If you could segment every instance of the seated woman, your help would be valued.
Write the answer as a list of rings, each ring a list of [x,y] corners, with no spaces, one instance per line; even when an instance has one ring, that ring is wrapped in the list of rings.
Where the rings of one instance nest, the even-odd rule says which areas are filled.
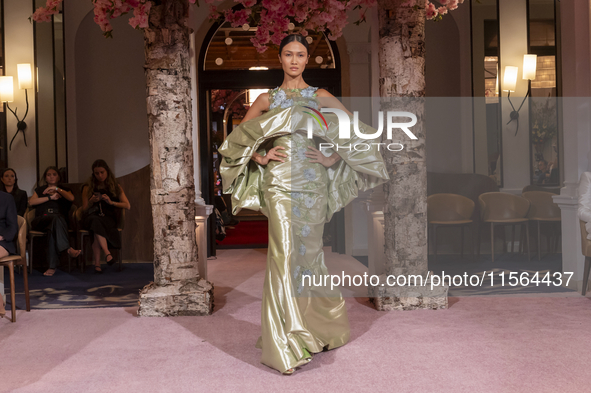
[[[83,206],[83,227],[89,231],[93,237],[93,259],[96,273],[102,273],[100,262],[101,249],[105,254],[106,263],[110,266],[115,263],[109,249],[121,249],[120,234],[117,227],[117,209],[130,209],[130,204],[122,188],[117,182],[114,175],[105,161],[100,159],[94,162],[92,166],[92,174],[83,188],[82,194]]]
[[[18,226],[16,206],[13,198],[8,194],[4,192],[0,192],[0,258],[16,254],[16,248],[13,240],[16,236],[18,232]],[[0,317],[5,316],[5,310],[3,298],[3,294],[0,292]]]
[[[15,201],[17,210],[17,214],[24,217],[27,207],[27,201],[28,197],[26,191],[19,189],[18,184],[18,179],[15,171],[11,168],[4,169],[0,178],[0,191],[4,191],[12,195]]]
[[[74,197],[70,190],[62,188],[59,184],[60,178],[57,168],[53,166],[49,166],[45,171],[43,175],[43,180],[46,184],[36,189],[29,202],[30,205],[35,207],[35,218],[31,223],[31,229],[48,233],[48,253],[49,269],[43,274],[46,276],[53,276],[57,268],[60,253],[67,250],[68,254],[72,257],[77,257],[81,254],[81,250],[76,250],[70,247],[69,240],[67,219]]]

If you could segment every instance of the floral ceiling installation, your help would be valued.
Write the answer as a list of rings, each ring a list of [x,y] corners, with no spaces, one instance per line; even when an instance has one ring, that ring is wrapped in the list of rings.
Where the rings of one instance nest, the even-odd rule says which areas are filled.
[[[233,27],[242,26],[246,31],[252,26],[257,26],[256,35],[250,40],[259,52],[264,52],[269,44],[278,45],[285,36],[292,31],[306,36],[309,30],[326,32],[329,39],[335,40],[342,35],[343,28],[348,24],[348,11],[359,10],[359,19],[353,23],[358,24],[365,21],[367,9],[376,5],[378,0],[233,0],[244,8],[238,10],[228,9],[220,12],[215,4],[223,0],[204,0],[209,6],[209,18],[221,22],[226,21]],[[132,12],[133,16],[129,20],[129,24],[134,28],[140,29],[148,27],[148,16],[154,1],[148,0],[90,0],[94,5],[94,20],[101,28],[105,36],[110,37],[112,29],[110,19]],[[425,7],[427,19],[438,20],[449,11],[456,9],[465,0],[437,0],[441,6],[437,7],[428,0],[409,0],[402,3],[400,7]],[[46,6],[36,10],[32,17],[33,21],[42,22],[50,21],[52,16],[58,13],[62,0],[47,0]],[[199,5],[198,0],[159,0],[162,1],[185,1],[189,3]]]

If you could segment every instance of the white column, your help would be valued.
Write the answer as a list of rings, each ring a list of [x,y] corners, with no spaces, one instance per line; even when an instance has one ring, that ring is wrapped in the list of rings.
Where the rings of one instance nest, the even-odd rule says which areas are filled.
[[[507,98],[507,92],[503,92],[501,101],[502,111],[501,130],[502,134],[503,176],[503,191],[520,194],[524,186],[530,184],[529,149],[529,118],[527,101],[520,111],[519,128],[516,136],[516,122],[507,125],[512,109]],[[526,94],[528,87],[528,81],[522,79],[523,65],[523,57],[527,52],[527,5],[526,1],[499,0],[499,10],[501,53],[500,75],[501,91],[505,68],[507,66],[519,66],[516,91],[511,94],[511,101],[517,110]]]
[[[199,120],[198,107],[197,84],[197,63],[197,49],[195,46],[195,33],[190,34],[191,58],[191,95],[192,99],[193,127],[192,134],[193,142],[194,164],[194,175],[196,218],[196,239],[198,250],[198,265],[200,277],[207,280],[207,242],[208,226],[207,224],[209,215],[213,212],[213,205],[206,205],[205,201],[202,197],[200,171],[201,173],[199,147]]]
[[[587,158],[591,148],[591,76],[590,4],[589,0],[568,2],[561,2],[560,9],[563,95],[562,108],[562,150],[564,157],[564,183],[559,196],[552,197],[562,210],[562,250],[563,272],[574,272],[569,288],[581,290],[584,259],[581,250],[579,220],[577,216],[578,194],[578,183],[582,173],[587,170],[589,163]]]
[[[33,26],[28,19],[31,14],[32,10],[30,1],[16,0],[4,0],[5,64],[5,75],[13,76],[14,86],[14,102],[9,104],[12,109],[18,108],[17,115],[22,116],[26,111],[25,91],[18,88],[17,63],[25,63],[34,64],[33,36]],[[13,144],[12,150],[8,151],[8,165],[16,170],[19,180],[19,187],[31,195],[37,179],[36,169],[37,165],[36,153],[35,110],[35,93],[33,89],[28,90],[29,111],[26,119],[27,127],[25,131],[28,146],[24,145],[23,137],[20,131]],[[9,144],[17,129],[17,121],[11,112],[7,112],[7,143]],[[2,147],[8,150],[8,145]]]
[[[384,273],[386,261],[385,250],[384,225],[384,217],[383,210],[385,202],[383,189],[381,186],[374,189],[367,201],[368,221],[368,273],[371,275],[380,275]]]
[[[208,281],[207,272],[207,226],[208,228],[207,221],[209,216],[213,210],[213,205],[196,205],[196,240],[198,248],[198,268],[200,277]]]

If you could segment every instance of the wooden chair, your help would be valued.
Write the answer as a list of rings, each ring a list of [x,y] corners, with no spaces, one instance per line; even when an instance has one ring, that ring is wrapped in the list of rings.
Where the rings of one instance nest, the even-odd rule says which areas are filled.
[[[19,228],[16,246],[18,255],[8,256],[0,259],[0,268],[7,266],[9,269],[11,298],[11,309],[12,313],[11,318],[11,322],[16,322],[16,303],[15,288],[14,265],[23,266],[23,275],[26,304],[26,311],[30,312],[30,302],[28,282],[28,275],[27,271],[25,249],[26,251],[26,239],[27,229],[26,220],[22,217],[18,215],[18,224]],[[0,296],[4,296],[1,293]]]
[[[75,211],[75,217],[77,222],[79,247],[83,250],[84,258],[80,259],[81,266],[80,267],[82,273],[84,272],[86,265],[88,261],[88,256],[90,253],[84,251],[84,239],[90,236],[90,232],[88,230],[82,229],[81,220],[82,222],[83,211],[82,206]],[[120,234],[121,234],[124,228],[125,220],[125,209],[117,209],[117,228]],[[123,271],[122,258],[122,248],[117,251],[118,267],[118,271]]]
[[[35,209],[32,209],[26,213],[26,219],[28,231],[29,247],[29,270],[32,275],[33,268],[33,263],[34,239],[43,237],[47,236],[47,232],[39,231],[32,230],[31,224],[35,217]],[[70,226],[72,216],[73,216],[77,209],[76,205],[72,204],[71,208],[70,208],[68,221]],[[68,272],[72,271],[71,270],[71,257],[68,253]],[[69,226],[68,230],[69,236],[74,235],[75,231]]]
[[[541,223],[549,223],[554,225],[558,224],[558,229],[555,241],[557,242],[560,236],[561,212],[560,208],[553,202],[552,196],[557,195],[553,193],[544,191],[528,191],[522,193],[523,197],[530,201],[530,209],[528,213],[528,219],[533,222],[537,222],[537,236],[538,260],[541,260]],[[550,236],[547,236],[547,245],[548,253],[550,253]]]
[[[461,256],[463,259],[464,245],[464,227],[470,228],[473,222],[471,218],[474,210],[475,205],[472,200],[461,195],[447,193],[433,194],[427,198],[428,216],[428,223],[429,227],[433,228],[433,235],[435,262],[437,261],[437,231],[438,227],[451,226],[459,227],[461,232]],[[471,250],[473,254],[474,235],[471,236],[472,244]]]
[[[588,239],[588,233],[586,229],[585,221],[580,220],[581,237],[582,253],[585,257],[585,264],[584,269],[582,291],[582,295],[585,296],[586,294],[588,282],[589,277],[591,268],[591,240]]]
[[[519,224],[525,227],[526,232],[528,260],[530,260],[529,235],[528,220],[527,216],[530,206],[530,202],[523,197],[507,193],[499,192],[482,193],[479,197],[479,203],[482,216],[482,221],[483,225],[490,224],[491,232],[491,255],[493,263],[494,261],[494,229],[495,225],[512,225],[512,230],[511,252],[513,252],[514,247],[515,225]],[[480,255],[480,230],[478,233],[478,258]],[[503,250],[507,249],[504,242]]]

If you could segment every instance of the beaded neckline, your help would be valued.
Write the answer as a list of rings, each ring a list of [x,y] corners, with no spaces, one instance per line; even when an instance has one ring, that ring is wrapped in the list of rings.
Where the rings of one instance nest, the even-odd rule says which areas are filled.
[[[278,89],[288,91],[292,91],[292,92],[304,90],[311,88],[313,86],[308,86],[304,88],[285,88],[279,87],[275,88]]]
[[[283,87],[279,86],[278,89],[285,90],[289,90],[293,91],[300,90],[305,90],[313,86],[299,87],[292,89],[285,87]]]

